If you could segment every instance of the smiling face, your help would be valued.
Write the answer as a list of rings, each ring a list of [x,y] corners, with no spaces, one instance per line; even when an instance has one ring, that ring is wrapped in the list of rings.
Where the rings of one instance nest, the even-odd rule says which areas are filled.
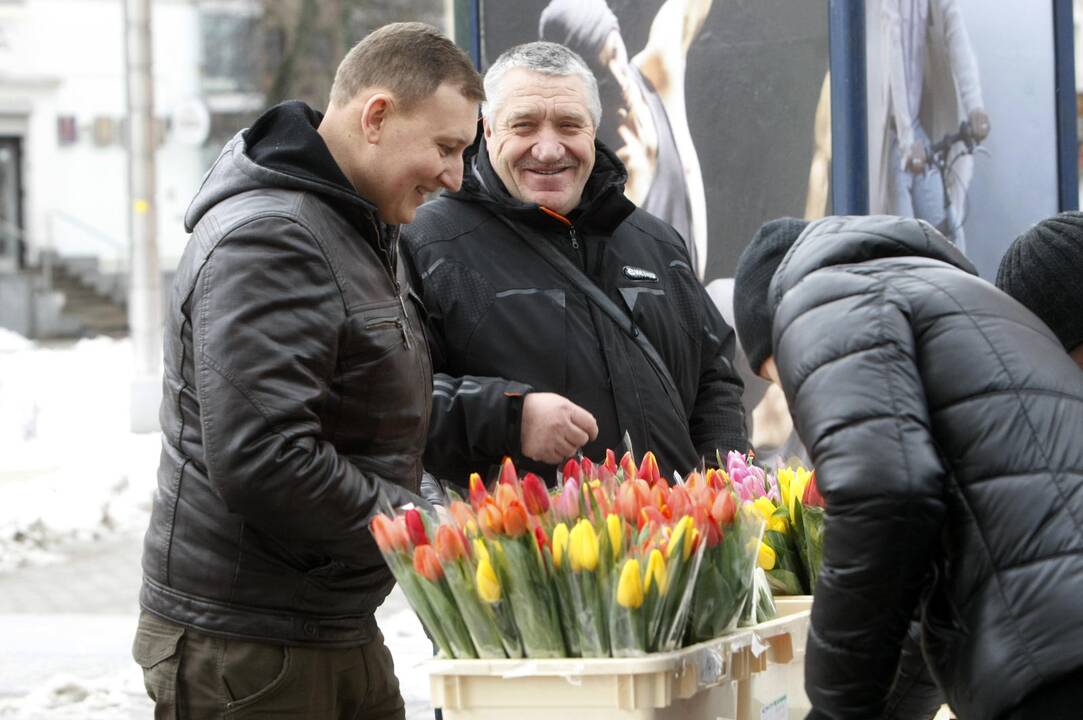
[[[550,76],[516,67],[503,77],[500,105],[485,123],[485,135],[491,164],[511,195],[524,202],[536,203],[563,214],[570,212],[578,205],[595,161],[595,129],[587,103],[587,93],[582,80],[576,76]]]
[[[391,224],[410,223],[427,195],[442,187],[455,192],[461,185],[463,170],[462,152],[471,144],[476,133],[478,103],[465,97],[455,85],[444,83],[408,111],[403,111],[390,93],[378,90],[360,95],[343,108],[331,107],[319,129],[338,164],[359,194],[374,204],[381,222]]]

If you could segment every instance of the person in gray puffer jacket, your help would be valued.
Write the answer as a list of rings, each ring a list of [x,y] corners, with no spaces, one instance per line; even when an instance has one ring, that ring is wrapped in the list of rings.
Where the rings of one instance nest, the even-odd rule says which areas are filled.
[[[431,402],[432,374],[420,303],[410,290],[398,252],[398,224],[409,222],[427,192],[461,185],[463,151],[473,140],[483,87],[468,57],[435,29],[415,22],[384,26],[354,47],[339,66],[326,116],[297,101],[275,106],[228,143],[206,177],[185,218],[191,237],[179,264],[166,322],[164,395],[161,410],[163,446],[152,515],[144,546],[140,621],[133,649],[159,717],[403,718],[405,708],[374,614],[394,582],[367,527],[383,496],[394,505],[416,502]]]
[[[911,617],[921,614],[921,649],[930,672],[960,719],[1078,718],[1083,701],[1083,412],[1083,377],[1051,331],[1021,304],[978,277],[972,264],[927,223],[919,220],[877,216],[823,219],[809,225],[788,219],[767,224],[741,256],[736,275],[736,327],[754,368],[783,385],[798,432],[811,454],[827,509],[823,566],[815,592],[805,665],[806,690],[814,706],[809,718],[878,718],[886,715]]]

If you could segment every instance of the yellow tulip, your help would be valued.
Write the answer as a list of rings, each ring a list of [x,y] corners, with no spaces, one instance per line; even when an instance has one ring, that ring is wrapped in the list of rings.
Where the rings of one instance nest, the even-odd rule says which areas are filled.
[[[569,531],[567,525],[563,522],[556,525],[553,530],[551,539],[553,564],[555,569],[560,569],[565,552],[567,551],[569,539]]]
[[[476,582],[479,595],[483,601],[490,603],[495,603],[501,600],[502,590],[500,583],[488,558],[481,559],[478,565],[476,573]]]
[[[794,471],[790,468],[780,468],[776,476],[782,502],[782,506],[787,508],[792,519],[793,517],[793,496],[792,489],[795,479]]]
[[[609,514],[606,519],[607,529],[611,547],[613,560],[617,559],[622,549],[623,541],[623,529],[620,517],[614,514]]]
[[[483,541],[479,538],[475,538],[473,541],[473,545],[475,550],[475,554],[480,561],[491,562],[488,551]]]
[[[674,528],[672,535],[668,541],[666,551],[666,558],[670,557],[673,549],[685,534],[689,533],[689,541],[684,544],[683,555],[686,560],[691,552],[692,539],[690,529],[692,522],[692,517],[686,515],[680,519]]]
[[[656,548],[653,549],[648,558],[644,592],[649,591],[652,583],[656,584],[660,595],[664,595],[666,591],[667,581],[666,566],[661,551]]]
[[[767,544],[761,542],[759,546],[757,561],[758,565],[765,571],[772,570],[775,566],[777,560],[775,551]]]
[[[633,609],[639,608],[642,604],[644,599],[644,590],[637,559],[630,559],[624,565],[618,582],[617,601],[622,607]]]
[[[812,473],[807,469],[803,467],[799,467],[796,472],[795,479],[791,487],[791,493],[790,516],[794,519],[794,505],[802,501],[806,489],[812,477]]]
[[[571,564],[571,569],[576,572],[583,570],[592,572],[597,568],[599,557],[599,545],[597,536],[590,522],[581,519],[571,531],[569,537],[568,552]]]

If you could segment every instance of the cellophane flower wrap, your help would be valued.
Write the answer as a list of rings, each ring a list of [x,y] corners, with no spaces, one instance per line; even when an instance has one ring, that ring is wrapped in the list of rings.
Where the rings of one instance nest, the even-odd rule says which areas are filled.
[[[738,501],[737,493],[725,473],[711,468],[703,476],[695,473],[688,479],[689,492],[697,498],[694,516],[701,534],[705,539],[704,554],[694,592],[688,631],[690,643],[711,639],[736,628],[752,600],[753,577],[765,522],[749,503]]]
[[[530,472],[520,477],[508,458],[488,486],[478,475],[471,476],[465,499],[450,491],[446,511],[438,517],[418,511],[390,511],[374,520],[371,528],[397,581],[444,656],[470,658],[632,657],[714,637],[731,629],[751,602],[752,566],[776,555],[760,538],[766,521],[751,500],[741,500],[745,481],[762,484],[763,476],[746,471],[739,487],[724,470],[698,471],[672,484],[660,475],[656,459],[648,451],[637,465],[630,451],[619,460],[611,450],[600,464],[581,457],[567,462],[552,489]]]
[[[743,502],[750,503],[766,524],[758,555],[758,565],[765,570],[772,592],[781,595],[797,595],[806,594],[805,570],[798,549],[796,536],[791,523],[789,510],[784,503],[776,475],[769,475],[761,468],[750,463],[749,458],[736,452],[730,452],[726,459],[727,471]]]

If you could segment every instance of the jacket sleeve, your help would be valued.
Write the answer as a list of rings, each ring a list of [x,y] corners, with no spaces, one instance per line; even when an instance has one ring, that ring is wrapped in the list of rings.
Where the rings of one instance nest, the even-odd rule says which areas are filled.
[[[894,304],[877,282],[833,271],[819,278],[805,277],[801,289],[785,296],[774,323],[776,360],[798,430],[809,449],[827,509],[823,565],[816,589],[805,666],[807,692],[816,718],[874,718],[882,715],[900,664],[902,647],[938,542],[945,513],[944,492],[945,471],[936,448],[918,368],[912,329],[901,304]],[[786,304],[790,299],[801,305],[798,313]],[[813,293],[821,294],[814,303],[806,300]]]
[[[433,403],[424,458],[425,466],[435,473],[446,467],[483,466],[498,463],[504,455],[519,456],[521,451],[521,420],[523,397],[534,389],[529,385],[498,377],[487,377],[455,374],[449,357],[440,299],[426,282],[427,276],[418,270],[411,245],[407,242],[404,258],[412,286],[422,299],[425,308],[427,337],[433,365]],[[464,486],[467,478],[443,477],[439,479]]]
[[[697,392],[689,422],[691,439],[699,454],[713,465],[716,451],[721,451],[723,458],[730,449],[745,453],[749,448],[742,396],[744,385],[734,363],[736,340],[734,331],[724,320],[704,288],[700,288],[704,312],[703,342],[701,346],[700,373]]]
[[[228,234],[206,260],[189,301],[195,372],[194,383],[199,402],[206,469],[210,482],[232,513],[285,542],[302,544],[351,565],[372,565],[372,547],[366,524],[376,509],[381,491],[396,505],[416,498],[400,486],[361,471],[323,438],[319,409],[328,401],[329,382],[334,375],[345,312],[338,285],[315,238],[297,224],[278,218],[255,219]]]
[[[884,0],[881,11],[882,42],[885,49],[884,55],[887,65],[887,80],[899,144],[900,156],[904,157],[915,140],[909,104],[908,83],[915,80],[908,77],[909,69],[903,53],[901,18],[898,0]],[[915,82],[923,82],[919,77]]]
[[[967,113],[983,107],[982,92],[979,72],[970,41],[962,11],[957,0],[940,0],[944,23],[943,34],[953,76],[964,108]]]

